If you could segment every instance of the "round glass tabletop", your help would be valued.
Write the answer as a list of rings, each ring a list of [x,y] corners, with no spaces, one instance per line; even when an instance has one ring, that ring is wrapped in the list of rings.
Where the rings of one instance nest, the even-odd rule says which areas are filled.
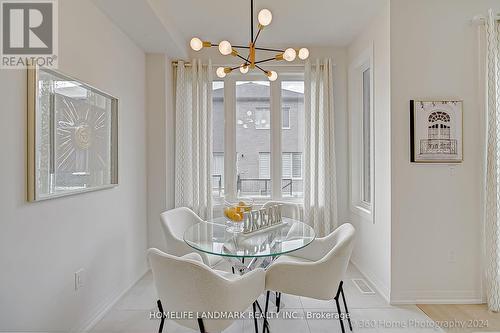
[[[260,257],[277,256],[297,250],[306,246],[314,240],[315,236],[314,230],[308,225],[302,222],[288,218],[283,218],[283,223],[261,230],[247,234],[239,233],[234,233],[226,231],[226,218],[222,217],[208,222],[201,222],[191,226],[185,231],[184,240],[188,245],[195,249],[206,253],[220,256],[246,258],[247,257]]]

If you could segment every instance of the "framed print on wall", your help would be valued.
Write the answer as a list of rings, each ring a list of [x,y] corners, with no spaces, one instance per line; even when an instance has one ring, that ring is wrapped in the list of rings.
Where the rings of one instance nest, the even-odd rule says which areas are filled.
[[[117,127],[118,99],[97,89],[54,70],[33,66],[28,68],[28,201],[36,201],[107,188],[118,185],[118,138]]]
[[[411,162],[424,163],[457,163],[462,162],[463,158],[463,119],[462,114],[463,102],[458,100],[440,101],[426,101],[410,100],[410,150]]]

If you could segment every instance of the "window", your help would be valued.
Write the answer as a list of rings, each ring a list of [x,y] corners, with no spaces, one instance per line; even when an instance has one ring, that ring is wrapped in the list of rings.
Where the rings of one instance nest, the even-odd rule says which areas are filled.
[[[351,185],[350,198],[351,210],[358,215],[373,222],[374,196],[374,144],[373,139],[374,135],[373,124],[373,46],[362,52],[349,68],[349,87],[348,91],[349,95],[350,139],[351,146],[350,153],[351,166],[350,175],[350,187]]]
[[[271,82],[259,75],[233,73],[222,81],[214,82],[213,97],[213,177],[214,197],[221,198],[226,195],[228,199],[248,196],[252,197],[258,202],[264,202],[272,198],[277,200],[286,199],[300,200],[303,196],[303,154],[304,120],[304,86],[302,73],[286,75],[281,74],[278,80]]]
[[[302,153],[298,153],[284,152],[282,155],[282,174],[283,180],[302,179]],[[259,152],[259,178],[263,179],[266,178],[270,178],[271,167],[270,162],[270,152]]]
[[[303,165],[302,161],[304,130],[304,83],[302,79],[301,81],[281,81],[282,122],[281,140],[282,160],[282,182],[281,187],[282,197],[303,198],[303,188],[302,171]]]
[[[271,167],[270,166],[270,153],[268,152],[262,152],[260,153],[259,154],[259,178],[262,179],[270,178],[271,177],[270,172]]]
[[[270,151],[270,131],[258,131],[259,127],[266,128],[270,128],[270,84],[268,80],[266,81],[236,81],[236,146],[237,156],[236,175],[237,195],[242,196],[265,197],[270,197],[272,184],[270,175],[265,175],[261,178],[260,157],[259,152],[266,152]]]
[[[214,196],[221,197],[223,193],[224,175],[224,152],[213,152],[213,163],[212,168],[213,182]]]
[[[215,203],[219,202],[224,195],[224,118],[224,82],[220,81],[213,81],[212,88],[212,122],[213,126],[212,139],[213,143],[212,144],[213,157],[212,166],[212,190],[214,201]]]
[[[282,120],[282,129],[290,129],[290,108],[288,107],[283,107],[282,110],[282,115],[283,113]]]
[[[255,129],[270,129],[270,112],[269,108],[258,107],[255,111]],[[282,110],[283,115],[282,118],[282,129],[290,129],[290,107],[283,107]]]
[[[258,129],[270,129],[270,112],[269,108],[257,107],[255,110],[255,128]]]
[[[371,182],[371,161],[370,157],[371,153],[371,120],[370,122],[371,114],[371,106],[370,93],[371,89],[370,87],[371,83],[370,78],[370,68],[364,70],[362,75],[363,85],[363,92],[362,96],[363,100],[363,121],[362,119],[363,127],[363,179],[362,178],[363,195],[362,200],[367,203],[371,203],[371,188],[370,190]]]
[[[302,179],[302,153],[296,153],[286,152],[282,154],[282,175],[285,180],[285,178]]]

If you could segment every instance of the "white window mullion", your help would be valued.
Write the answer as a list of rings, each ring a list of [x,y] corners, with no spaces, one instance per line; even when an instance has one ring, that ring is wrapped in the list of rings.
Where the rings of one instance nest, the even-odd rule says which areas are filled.
[[[271,83],[270,105],[271,107],[271,172],[272,190],[271,197],[278,200],[282,198],[281,188],[282,180],[282,156],[281,135],[282,123],[281,100],[281,80],[279,79]]]

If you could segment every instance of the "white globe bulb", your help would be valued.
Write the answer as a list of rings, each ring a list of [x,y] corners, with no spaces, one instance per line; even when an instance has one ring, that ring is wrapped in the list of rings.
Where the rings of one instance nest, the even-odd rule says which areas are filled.
[[[231,54],[232,50],[232,46],[231,45],[228,41],[224,40],[219,43],[219,50],[222,55],[227,55]]]
[[[249,70],[249,66],[247,65],[242,64],[240,67],[240,71],[242,74],[246,74]]]
[[[309,50],[306,48],[301,48],[298,53],[299,58],[302,60],[304,60],[308,58],[309,56]]]
[[[268,79],[271,81],[275,81],[276,80],[278,76],[276,72],[274,71],[270,71],[268,75]]]
[[[196,51],[198,51],[202,49],[203,47],[203,43],[200,38],[195,37],[191,39],[190,44],[191,48]]]
[[[296,51],[292,48],[287,48],[283,54],[283,58],[287,61],[291,62],[291,61],[295,60],[296,56]]]
[[[270,24],[272,20],[272,13],[267,9],[263,9],[259,12],[258,17],[258,21],[262,26],[266,26]]]
[[[216,75],[220,78],[224,78],[226,75],[224,68],[225,67],[218,67],[216,71]]]

